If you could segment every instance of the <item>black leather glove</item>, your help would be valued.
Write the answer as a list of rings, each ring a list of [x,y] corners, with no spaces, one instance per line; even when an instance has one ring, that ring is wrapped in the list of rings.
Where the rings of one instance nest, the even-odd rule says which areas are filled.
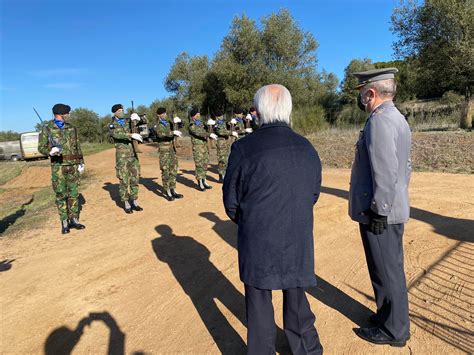
[[[383,232],[387,227],[387,216],[383,216],[379,215],[370,209],[364,212],[370,218],[369,225],[369,229],[374,235],[378,235],[383,233]]]

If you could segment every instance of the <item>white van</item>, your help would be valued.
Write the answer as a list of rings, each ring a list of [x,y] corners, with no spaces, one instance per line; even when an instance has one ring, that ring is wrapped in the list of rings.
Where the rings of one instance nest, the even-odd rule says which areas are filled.
[[[44,158],[48,157],[42,154],[38,150],[39,132],[25,132],[20,135],[20,141],[21,153],[24,160],[30,159]]]

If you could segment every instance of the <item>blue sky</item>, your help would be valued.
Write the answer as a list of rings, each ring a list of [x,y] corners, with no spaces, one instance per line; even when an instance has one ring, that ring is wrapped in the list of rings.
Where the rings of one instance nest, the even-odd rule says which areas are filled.
[[[344,69],[351,59],[368,57],[375,61],[391,60],[393,36],[390,31],[390,17],[399,0],[323,0],[319,1],[217,0],[156,1],[144,0],[0,0],[0,67],[0,130],[14,130],[20,132],[32,130],[37,121],[32,106],[36,107],[45,120],[51,118],[51,107],[58,102],[67,103],[73,108],[86,107],[102,115],[109,113],[112,105],[119,102],[127,105],[133,99],[136,105],[142,104],[149,105],[153,100],[170,96],[164,88],[163,81],[178,54],[185,50],[192,55],[207,54],[210,58],[218,51],[222,38],[227,34],[233,16],[244,14],[257,20],[282,8],[287,8],[303,30],[312,32],[319,44],[317,52],[319,70],[325,69],[342,79]]]

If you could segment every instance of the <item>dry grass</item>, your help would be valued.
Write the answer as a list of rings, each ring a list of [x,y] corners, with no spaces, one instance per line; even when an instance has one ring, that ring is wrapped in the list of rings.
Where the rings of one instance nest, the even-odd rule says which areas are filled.
[[[413,167],[415,171],[432,171],[456,173],[474,173],[474,132],[468,132],[460,130],[455,131],[423,132],[414,132],[412,136],[412,157]],[[354,146],[358,138],[359,130],[346,130],[332,129],[313,134],[307,137],[316,148],[322,160],[323,166],[337,168],[350,168],[354,155]]]

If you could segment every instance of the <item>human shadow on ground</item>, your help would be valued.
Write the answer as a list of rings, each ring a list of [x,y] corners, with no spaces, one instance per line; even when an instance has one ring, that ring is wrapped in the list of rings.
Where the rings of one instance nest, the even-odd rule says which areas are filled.
[[[168,225],[159,225],[155,228],[159,237],[151,241],[153,250],[160,261],[168,264],[174,276],[184,291],[188,295],[221,353],[242,353],[246,350],[244,342],[219,309],[217,305],[216,300],[223,304],[245,326],[245,305],[243,296],[214,265],[209,259],[211,253],[205,246],[188,236],[176,236]]]
[[[160,197],[167,199],[166,196],[165,191],[162,185],[158,184],[155,180],[159,178],[156,177],[152,178],[146,178],[140,177],[140,184],[142,184],[146,189]]]
[[[65,326],[58,327],[49,335],[45,342],[44,347],[45,355],[69,355],[80,340],[81,337],[86,326],[90,326],[95,321],[102,321],[110,330],[107,355],[123,355],[125,352],[125,335],[121,330],[114,318],[107,312],[103,312],[101,313],[91,313],[86,317],[80,320],[76,328],[72,330]]]
[[[410,207],[410,218],[418,220],[431,225],[436,233],[451,239],[466,242],[474,242],[474,220],[444,216],[425,210],[414,207]],[[349,196],[349,192],[345,190],[323,186],[321,189],[321,193],[329,194],[348,200]]]
[[[11,259],[9,260],[7,259],[0,262],[0,272],[2,272],[10,270],[12,267],[12,262],[16,260],[17,259]]]
[[[25,215],[26,211],[26,207],[32,203],[33,203],[34,199],[34,195],[32,195],[30,199],[26,202],[21,205],[15,212],[5,217],[0,220],[0,235],[7,231],[8,228],[14,224],[17,220]]]
[[[114,184],[110,182],[105,182],[102,188],[108,192],[112,201],[114,201],[117,207],[122,207],[119,192],[119,184]]]

